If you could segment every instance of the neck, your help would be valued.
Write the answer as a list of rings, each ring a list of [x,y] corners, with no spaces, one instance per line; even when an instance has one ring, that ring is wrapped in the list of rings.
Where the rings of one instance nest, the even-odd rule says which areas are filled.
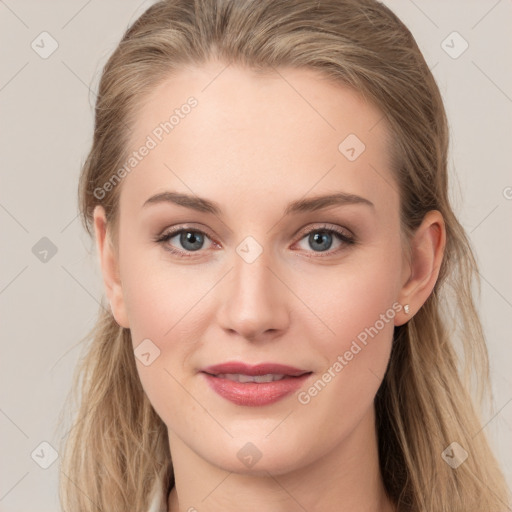
[[[169,431],[169,438],[174,468],[175,486],[169,495],[168,512],[204,510],[211,512],[239,512],[261,510],[272,512],[393,512],[394,508],[386,496],[379,467],[378,449],[373,407],[347,438],[311,464],[283,474],[275,474],[263,470],[264,475],[239,474],[221,469],[198,456]]]

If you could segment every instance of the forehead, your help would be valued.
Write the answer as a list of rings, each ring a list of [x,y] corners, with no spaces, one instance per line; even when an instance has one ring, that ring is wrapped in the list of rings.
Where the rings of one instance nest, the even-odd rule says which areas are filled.
[[[129,151],[137,151],[143,146],[150,147],[134,164],[124,181],[121,199],[140,206],[150,195],[170,189],[214,198],[221,202],[243,197],[244,203],[253,202],[255,206],[270,193],[277,200],[295,199],[306,194],[319,194],[327,191],[338,190],[358,194],[384,202],[397,201],[389,159],[387,126],[380,111],[353,90],[333,82],[314,70],[299,68],[281,68],[272,72],[258,73],[251,69],[212,62],[199,67],[190,67],[180,70],[156,87],[139,106]]]

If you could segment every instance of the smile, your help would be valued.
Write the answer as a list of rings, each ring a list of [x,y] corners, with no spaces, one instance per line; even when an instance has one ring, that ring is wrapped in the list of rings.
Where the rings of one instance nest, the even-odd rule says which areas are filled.
[[[223,398],[238,406],[249,406],[253,407],[270,405],[286,397],[303,386],[304,382],[312,375],[312,372],[305,373],[299,376],[292,376],[280,374],[267,374],[255,376],[251,376],[242,374],[223,374],[213,375],[205,372],[201,372],[210,388]]]

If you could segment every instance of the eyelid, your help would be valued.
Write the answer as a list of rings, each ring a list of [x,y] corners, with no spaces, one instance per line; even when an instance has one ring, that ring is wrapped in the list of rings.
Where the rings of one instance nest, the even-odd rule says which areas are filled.
[[[213,241],[216,239],[212,234],[207,228],[203,227],[196,227],[192,224],[183,223],[183,224],[174,226],[171,228],[167,228],[162,231],[156,238],[161,238],[170,235],[174,236],[178,234],[182,231],[191,231],[200,233],[205,235]]]
[[[320,223],[320,225],[311,227],[311,225],[309,225],[299,231],[297,235],[299,242],[305,236],[313,232],[325,230],[326,231],[333,231],[355,242],[355,238],[351,231],[346,228],[336,225],[328,223]]]

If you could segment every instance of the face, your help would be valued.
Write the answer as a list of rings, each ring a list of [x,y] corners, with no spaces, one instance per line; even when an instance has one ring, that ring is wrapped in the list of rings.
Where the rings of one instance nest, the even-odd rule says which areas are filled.
[[[284,69],[278,74],[259,75],[250,70],[211,63],[202,67],[183,70],[157,87],[142,104],[135,124],[131,148],[139,154],[120,186],[118,281],[110,291],[115,319],[131,331],[138,372],[145,392],[169,430],[169,438],[186,446],[203,459],[229,471],[250,471],[238,455],[241,449],[262,455],[254,469],[278,474],[312,463],[346,441],[373,411],[373,401],[389,361],[394,324],[404,323],[399,297],[405,275],[399,216],[399,197],[390,164],[386,128],[381,112],[348,88],[330,82],[312,70]],[[299,379],[287,375],[285,384],[228,384],[216,390],[220,377],[207,377],[204,368],[228,362],[284,364],[306,373]],[[240,386],[251,386],[254,394],[240,398]],[[174,112],[171,128],[164,124]],[[318,199],[324,196],[337,197],[337,201]]]

